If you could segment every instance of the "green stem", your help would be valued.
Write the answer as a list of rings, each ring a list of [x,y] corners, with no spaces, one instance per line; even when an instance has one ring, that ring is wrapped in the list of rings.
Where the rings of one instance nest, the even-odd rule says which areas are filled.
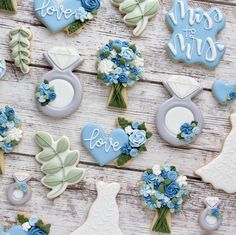
[[[122,94],[122,91],[124,88],[122,84],[118,83],[113,86],[114,88],[112,96],[109,102],[109,106],[112,107],[123,108],[127,108],[127,103],[126,105],[125,99]]]
[[[169,212],[169,208],[167,207],[163,207],[165,208],[161,208],[157,209],[157,213],[158,217],[152,228],[153,233],[154,232],[167,233],[171,233],[170,227],[167,220],[167,213]]]

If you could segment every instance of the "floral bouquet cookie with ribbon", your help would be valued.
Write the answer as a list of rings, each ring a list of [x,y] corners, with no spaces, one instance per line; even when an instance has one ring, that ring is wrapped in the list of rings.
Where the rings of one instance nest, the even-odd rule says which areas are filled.
[[[115,40],[110,40],[103,48],[99,50],[97,61],[98,79],[104,82],[107,86],[112,86],[112,90],[110,96],[108,100],[108,107],[123,108],[123,109],[127,108],[127,98],[126,87],[134,85],[138,81],[143,78],[144,68],[144,59],[143,59],[140,51],[136,48],[135,44],[131,44],[127,41]]]
[[[19,143],[22,138],[23,132],[20,128],[21,124],[20,119],[16,116],[15,112],[11,107],[7,106],[4,108],[0,109],[0,174],[4,174],[4,153],[10,153],[17,144]]]
[[[147,169],[142,176],[140,193],[143,198],[145,206],[151,209],[155,209],[157,212],[151,229],[153,232],[164,233],[171,233],[171,213],[179,212],[182,208],[182,204],[187,200],[188,196],[187,181],[187,177],[180,174],[176,169],[176,167],[168,164],[162,166],[156,165],[151,169]]]

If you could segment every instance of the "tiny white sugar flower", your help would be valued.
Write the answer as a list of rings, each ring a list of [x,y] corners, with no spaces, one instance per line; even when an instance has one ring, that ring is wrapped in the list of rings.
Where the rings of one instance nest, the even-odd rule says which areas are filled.
[[[107,59],[105,59],[101,61],[100,62],[98,65],[98,72],[103,73],[109,74],[110,73],[114,71],[114,63],[111,61]]]
[[[133,62],[136,67],[144,67],[144,59],[137,56]]]
[[[92,14],[89,12],[88,11],[87,18],[88,19],[90,20],[93,19],[94,15],[93,17],[93,14]]]
[[[28,232],[31,227],[29,223],[30,222],[26,222],[22,224],[22,229],[27,232],[27,230]]]
[[[170,201],[170,199],[169,198],[165,196],[164,199],[164,200],[166,203]]]
[[[185,176],[179,176],[176,181],[180,186],[180,187],[185,186],[187,186],[187,177]]]
[[[117,53],[115,50],[112,50],[111,53],[112,57],[116,57]]]
[[[0,142],[4,141],[4,139],[0,134]]]
[[[23,131],[21,129],[17,128],[13,127],[15,128],[12,128],[9,132],[8,130],[7,136],[7,140],[10,141],[10,142],[15,140],[15,141],[19,142],[23,136]]]
[[[154,174],[156,175],[160,175],[161,173],[161,169],[160,165],[154,165],[152,169]]]
[[[127,126],[125,129],[125,132],[129,135],[131,135],[133,132],[134,131],[131,126]]]

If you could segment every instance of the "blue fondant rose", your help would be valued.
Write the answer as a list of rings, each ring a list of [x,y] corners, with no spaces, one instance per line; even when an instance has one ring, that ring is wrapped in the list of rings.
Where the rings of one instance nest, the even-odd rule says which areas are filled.
[[[180,188],[178,184],[173,182],[174,183],[172,183],[165,187],[165,195],[170,198],[174,198],[178,192],[179,192]]]
[[[132,49],[124,47],[123,49],[122,47],[122,50],[120,54],[120,56],[126,59],[127,60],[132,60],[133,59],[135,55]]]
[[[82,5],[87,12],[92,12],[98,9],[99,9],[100,5],[100,0],[81,0]]]
[[[28,232],[28,235],[47,235],[47,233],[46,233],[42,230],[41,229],[36,227],[32,227]]]
[[[146,132],[143,130],[141,130],[135,129],[131,135],[129,137],[130,145],[135,148],[137,148],[144,144],[145,144],[146,140]]]

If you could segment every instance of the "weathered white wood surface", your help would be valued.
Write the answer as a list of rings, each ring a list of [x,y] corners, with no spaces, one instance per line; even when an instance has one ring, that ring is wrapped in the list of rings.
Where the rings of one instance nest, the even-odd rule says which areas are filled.
[[[233,112],[235,103],[227,107],[219,106],[212,96],[210,89],[214,80],[220,78],[227,80],[235,79],[236,69],[236,13],[236,1],[188,1],[191,6],[200,6],[206,9],[214,5],[223,9],[227,18],[227,25],[219,37],[227,43],[227,52],[219,67],[214,71],[210,71],[198,66],[189,67],[179,63],[173,63],[163,48],[171,35],[165,23],[164,14],[171,6],[172,0],[161,1],[161,11],[150,23],[144,35],[139,38],[132,38],[132,29],[123,24],[121,15],[118,10],[111,5],[108,0],[104,0],[103,6],[96,19],[89,23],[79,36],[68,37],[62,33],[53,35],[35,18],[32,6],[33,0],[19,2],[19,12],[15,15],[0,13],[0,56],[7,60],[8,70],[4,80],[0,81],[0,90],[1,94],[0,105],[8,104],[14,107],[23,121],[24,139],[14,152],[6,157],[6,174],[0,178],[0,203],[1,207],[0,222],[6,226],[14,224],[16,214],[21,211],[38,214],[52,224],[52,235],[67,235],[79,226],[86,218],[90,206],[96,197],[95,183],[99,179],[110,182],[116,181],[121,183],[122,189],[118,196],[118,202],[120,209],[120,226],[125,235],[148,235],[150,225],[154,216],[154,212],[143,209],[142,203],[138,193],[138,184],[143,170],[155,164],[170,162],[174,164],[185,174],[189,176],[191,196],[181,213],[174,216],[173,221],[173,235],[180,235],[184,234],[193,235],[208,234],[201,230],[197,222],[199,213],[203,208],[202,200],[209,195],[219,196],[223,202],[221,208],[224,214],[224,222],[218,231],[213,233],[219,235],[231,235],[236,234],[236,194],[228,195],[220,191],[214,190],[211,185],[203,183],[193,172],[198,168],[213,159],[221,149],[224,138],[230,131],[229,115]],[[70,117],[58,120],[54,120],[45,116],[37,109],[34,98],[34,92],[37,81],[42,75],[50,69],[42,54],[56,44],[61,46],[70,45],[76,48],[85,60],[83,64],[76,71],[84,87],[84,97],[80,109]],[[201,137],[187,148],[173,148],[159,138],[155,125],[155,116],[160,104],[170,97],[160,82],[172,74],[190,75],[197,78],[205,89],[193,100],[201,109],[205,119],[205,127]],[[140,155],[129,166],[122,169],[115,169],[113,163],[105,167],[100,167],[81,145],[80,140],[81,127],[90,122],[97,122],[102,124],[107,131],[115,127],[115,121],[118,116],[124,116],[145,121],[154,134],[147,144],[148,151]],[[129,101],[129,108],[125,111],[106,109],[106,103],[110,90],[96,79],[95,61],[97,49],[104,45],[109,39],[116,37],[134,41],[143,52],[146,63],[146,78],[128,91]],[[85,179],[79,184],[69,188],[62,196],[53,201],[47,201],[46,196],[47,190],[39,181],[43,174],[39,172],[40,166],[34,159],[34,155],[40,151],[33,139],[36,130],[48,130],[56,139],[65,134],[71,139],[72,149],[79,149],[81,153],[81,166],[87,169]],[[8,33],[11,28],[19,24],[29,25],[34,33],[32,44],[32,62],[30,74],[23,76],[14,66],[8,52]],[[35,177],[31,182],[34,198],[26,206],[18,208],[10,206],[6,198],[5,192],[7,187],[12,181],[11,173],[21,170],[29,170]]]

